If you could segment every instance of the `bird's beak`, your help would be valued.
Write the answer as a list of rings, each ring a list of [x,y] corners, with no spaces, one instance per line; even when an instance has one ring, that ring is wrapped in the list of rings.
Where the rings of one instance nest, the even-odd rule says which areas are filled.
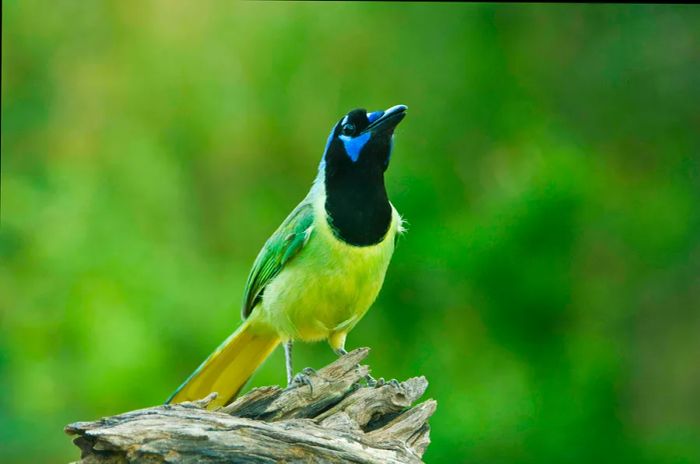
[[[398,124],[402,121],[406,114],[407,106],[403,105],[396,105],[384,111],[382,115],[368,126],[362,133],[370,132],[373,134],[392,132]]]

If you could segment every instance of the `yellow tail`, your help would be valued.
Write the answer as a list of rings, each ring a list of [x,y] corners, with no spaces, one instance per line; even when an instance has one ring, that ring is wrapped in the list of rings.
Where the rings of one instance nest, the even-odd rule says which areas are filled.
[[[249,318],[210,355],[171,396],[165,403],[176,403],[197,400],[205,397],[212,392],[217,392],[219,396],[207,407],[212,408],[224,405],[232,401],[255,371],[279,344],[280,340],[275,334],[251,330],[251,318]]]

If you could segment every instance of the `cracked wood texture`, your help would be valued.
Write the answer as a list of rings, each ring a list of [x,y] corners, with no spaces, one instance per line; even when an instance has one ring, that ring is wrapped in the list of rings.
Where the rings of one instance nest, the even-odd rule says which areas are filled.
[[[368,355],[369,349],[361,348],[347,354],[331,364],[308,376],[310,382],[283,389],[275,386],[254,389],[227,406],[213,411],[205,409],[215,394],[198,401],[172,405],[164,405],[130,412],[89,422],[79,422],[68,425],[65,429],[82,452],[80,463],[125,463],[129,462],[206,463],[348,462],[357,463],[419,463],[430,441],[428,420],[437,407],[433,399],[412,406],[429,385],[425,377],[415,377],[402,382],[379,382],[374,386],[360,385],[369,371],[367,366],[358,364]]]

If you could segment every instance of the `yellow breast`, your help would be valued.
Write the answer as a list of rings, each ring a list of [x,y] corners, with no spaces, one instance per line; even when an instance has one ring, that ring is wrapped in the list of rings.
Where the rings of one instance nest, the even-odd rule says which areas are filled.
[[[382,286],[387,268],[394,250],[395,235],[401,230],[401,218],[392,205],[392,222],[384,239],[376,245],[360,247],[346,244],[335,237],[326,219],[325,210],[325,194],[322,190],[314,192],[314,210],[315,218],[309,240],[300,252],[267,287],[260,306],[260,317],[283,338],[307,341],[321,340],[339,333],[345,334],[354,327],[375,300]]]

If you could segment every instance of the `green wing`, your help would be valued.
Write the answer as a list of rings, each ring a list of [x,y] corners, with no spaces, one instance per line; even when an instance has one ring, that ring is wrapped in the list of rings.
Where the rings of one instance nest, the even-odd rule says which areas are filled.
[[[283,268],[287,262],[294,258],[307,242],[312,232],[313,216],[313,208],[311,203],[303,202],[296,207],[264,245],[256,259],[246,284],[242,310],[242,315],[244,319],[248,317],[255,306],[260,300],[267,285]]]

